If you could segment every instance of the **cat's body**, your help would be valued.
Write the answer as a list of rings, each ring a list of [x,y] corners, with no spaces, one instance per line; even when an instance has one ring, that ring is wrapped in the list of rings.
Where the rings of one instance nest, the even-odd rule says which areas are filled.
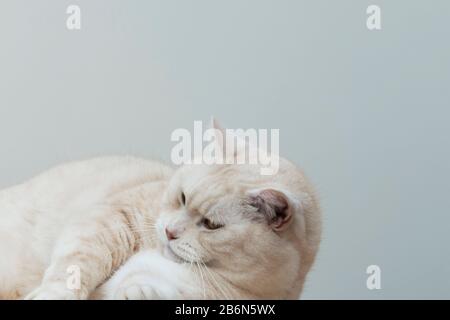
[[[71,163],[50,170],[21,185],[0,191],[0,252],[2,257],[0,261],[0,298],[7,299],[22,298],[40,285],[45,272],[58,250],[64,250],[64,238],[67,237],[67,250],[78,250],[70,247],[71,237],[76,237],[77,229],[86,233],[86,238],[108,234],[113,235],[108,241],[115,241],[114,236],[128,236],[139,227],[126,227],[132,224],[148,223],[156,218],[157,210],[164,188],[172,173],[170,168],[159,163],[128,157],[111,157]],[[143,245],[148,246],[155,243],[145,238],[130,244],[121,251],[119,246],[110,251],[118,250],[113,257],[117,260],[110,267],[109,273],[122,264],[131,255]],[[133,198],[133,202],[112,208],[116,200]],[[146,209],[145,213],[138,212],[136,208]],[[109,277],[106,271],[102,277]]]
[[[284,159],[280,159],[280,170],[275,176],[261,176],[258,165],[197,165],[185,166],[175,171],[160,163],[127,157],[113,157],[71,163],[53,169],[23,184],[0,192],[0,299],[162,299],[240,298],[297,299],[319,247],[321,228],[319,207],[313,191],[301,171]],[[75,273],[80,275],[79,288],[70,287],[68,283]]]

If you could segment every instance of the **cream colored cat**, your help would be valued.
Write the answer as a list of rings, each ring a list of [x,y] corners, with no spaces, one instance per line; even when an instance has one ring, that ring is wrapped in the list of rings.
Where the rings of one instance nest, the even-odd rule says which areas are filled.
[[[301,171],[285,159],[280,159],[280,169],[275,176],[261,176],[257,165],[196,165],[184,166],[174,172],[168,167],[159,163],[128,157],[114,157],[71,163],[51,170],[23,184],[0,192],[0,299],[193,299],[210,298],[233,299],[242,298],[297,299],[319,247],[321,228],[319,207],[313,191]],[[74,290],[68,286],[69,272],[74,265],[80,272],[80,287]]]

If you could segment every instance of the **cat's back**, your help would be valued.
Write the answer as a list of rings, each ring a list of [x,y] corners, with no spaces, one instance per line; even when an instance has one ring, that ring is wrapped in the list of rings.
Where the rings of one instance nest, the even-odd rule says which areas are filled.
[[[111,156],[71,162],[57,166],[21,184],[0,191],[0,221],[9,218],[14,219],[24,211],[46,211],[50,209],[55,209],[72,204],[78,204],[94,202],[110,195],[150,181],[168,180],[173,172],[171,168],[159,162],[128,156]]]
[[[158,162],[132,157],[105,157],[68,163],[55,167],[23,183],[0,191],[0,250],[2,257],[0,264],[0,298],[13,298],[21,296],[20,292],[27,292],[37,284],[48,263],[52,247],[58,231],[66,222],[69,215],[80,214],[91,206],[101,203],[110,196],[152,181],[164,181],[169,179],[172,173],[172,168]]]

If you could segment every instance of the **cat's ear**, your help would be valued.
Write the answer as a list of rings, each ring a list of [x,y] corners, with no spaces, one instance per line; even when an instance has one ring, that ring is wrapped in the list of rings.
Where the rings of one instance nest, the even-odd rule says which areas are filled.
[[[235,163],[237,157],[241,155],[245,159],[246,154],[251,154],[250,150],[253,151],[258,150],[257,146],[250,144],[254,141],[247,141],[244,137],[237,135],[232,129],[230,135],[227,135],[227,131],[224,127],[223,128],[215,117],[211,117],[210,126],[211,129],[214,129],[215,135],[215,140],[219,145],[220,150],[222,150],[222,154],[227,161],[232,161],[232,163]],[[227,139],[231,139],[233,141],[228,141]]]
[[[291,223],[294,217],[295,212],[299,207],[298,203],[286,192],[279,190],[269,188],[271,189],[258,189],[249,191],[249,204],[257,209],[258,214],[261,214],[266,220],[273,230],[278,231],[285,230]]]
[[[225,142],[226,136],[226,129],[223,128],[219,123],[217,119],[213,116],[212,116],[210,120],[210,129],[212,129],[214,133],[213,133],[215,138],[214,140],[217,145],[217,146],[222,153],[222,158],[225,154],[226,150],[226,140]]]
[[[225,130],[220,124],[217,119],[213,116],[212,115],[210,122],[210,128],[217,130],[225,137]]]

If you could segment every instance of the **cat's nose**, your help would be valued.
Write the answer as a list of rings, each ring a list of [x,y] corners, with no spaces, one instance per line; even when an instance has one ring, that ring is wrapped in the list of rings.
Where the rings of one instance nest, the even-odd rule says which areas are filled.
[[[169,230],[166,226],[165,231],[166,235],[168,240],[170,240],[168,241],[176,239],[178,238],[174,232]]]

